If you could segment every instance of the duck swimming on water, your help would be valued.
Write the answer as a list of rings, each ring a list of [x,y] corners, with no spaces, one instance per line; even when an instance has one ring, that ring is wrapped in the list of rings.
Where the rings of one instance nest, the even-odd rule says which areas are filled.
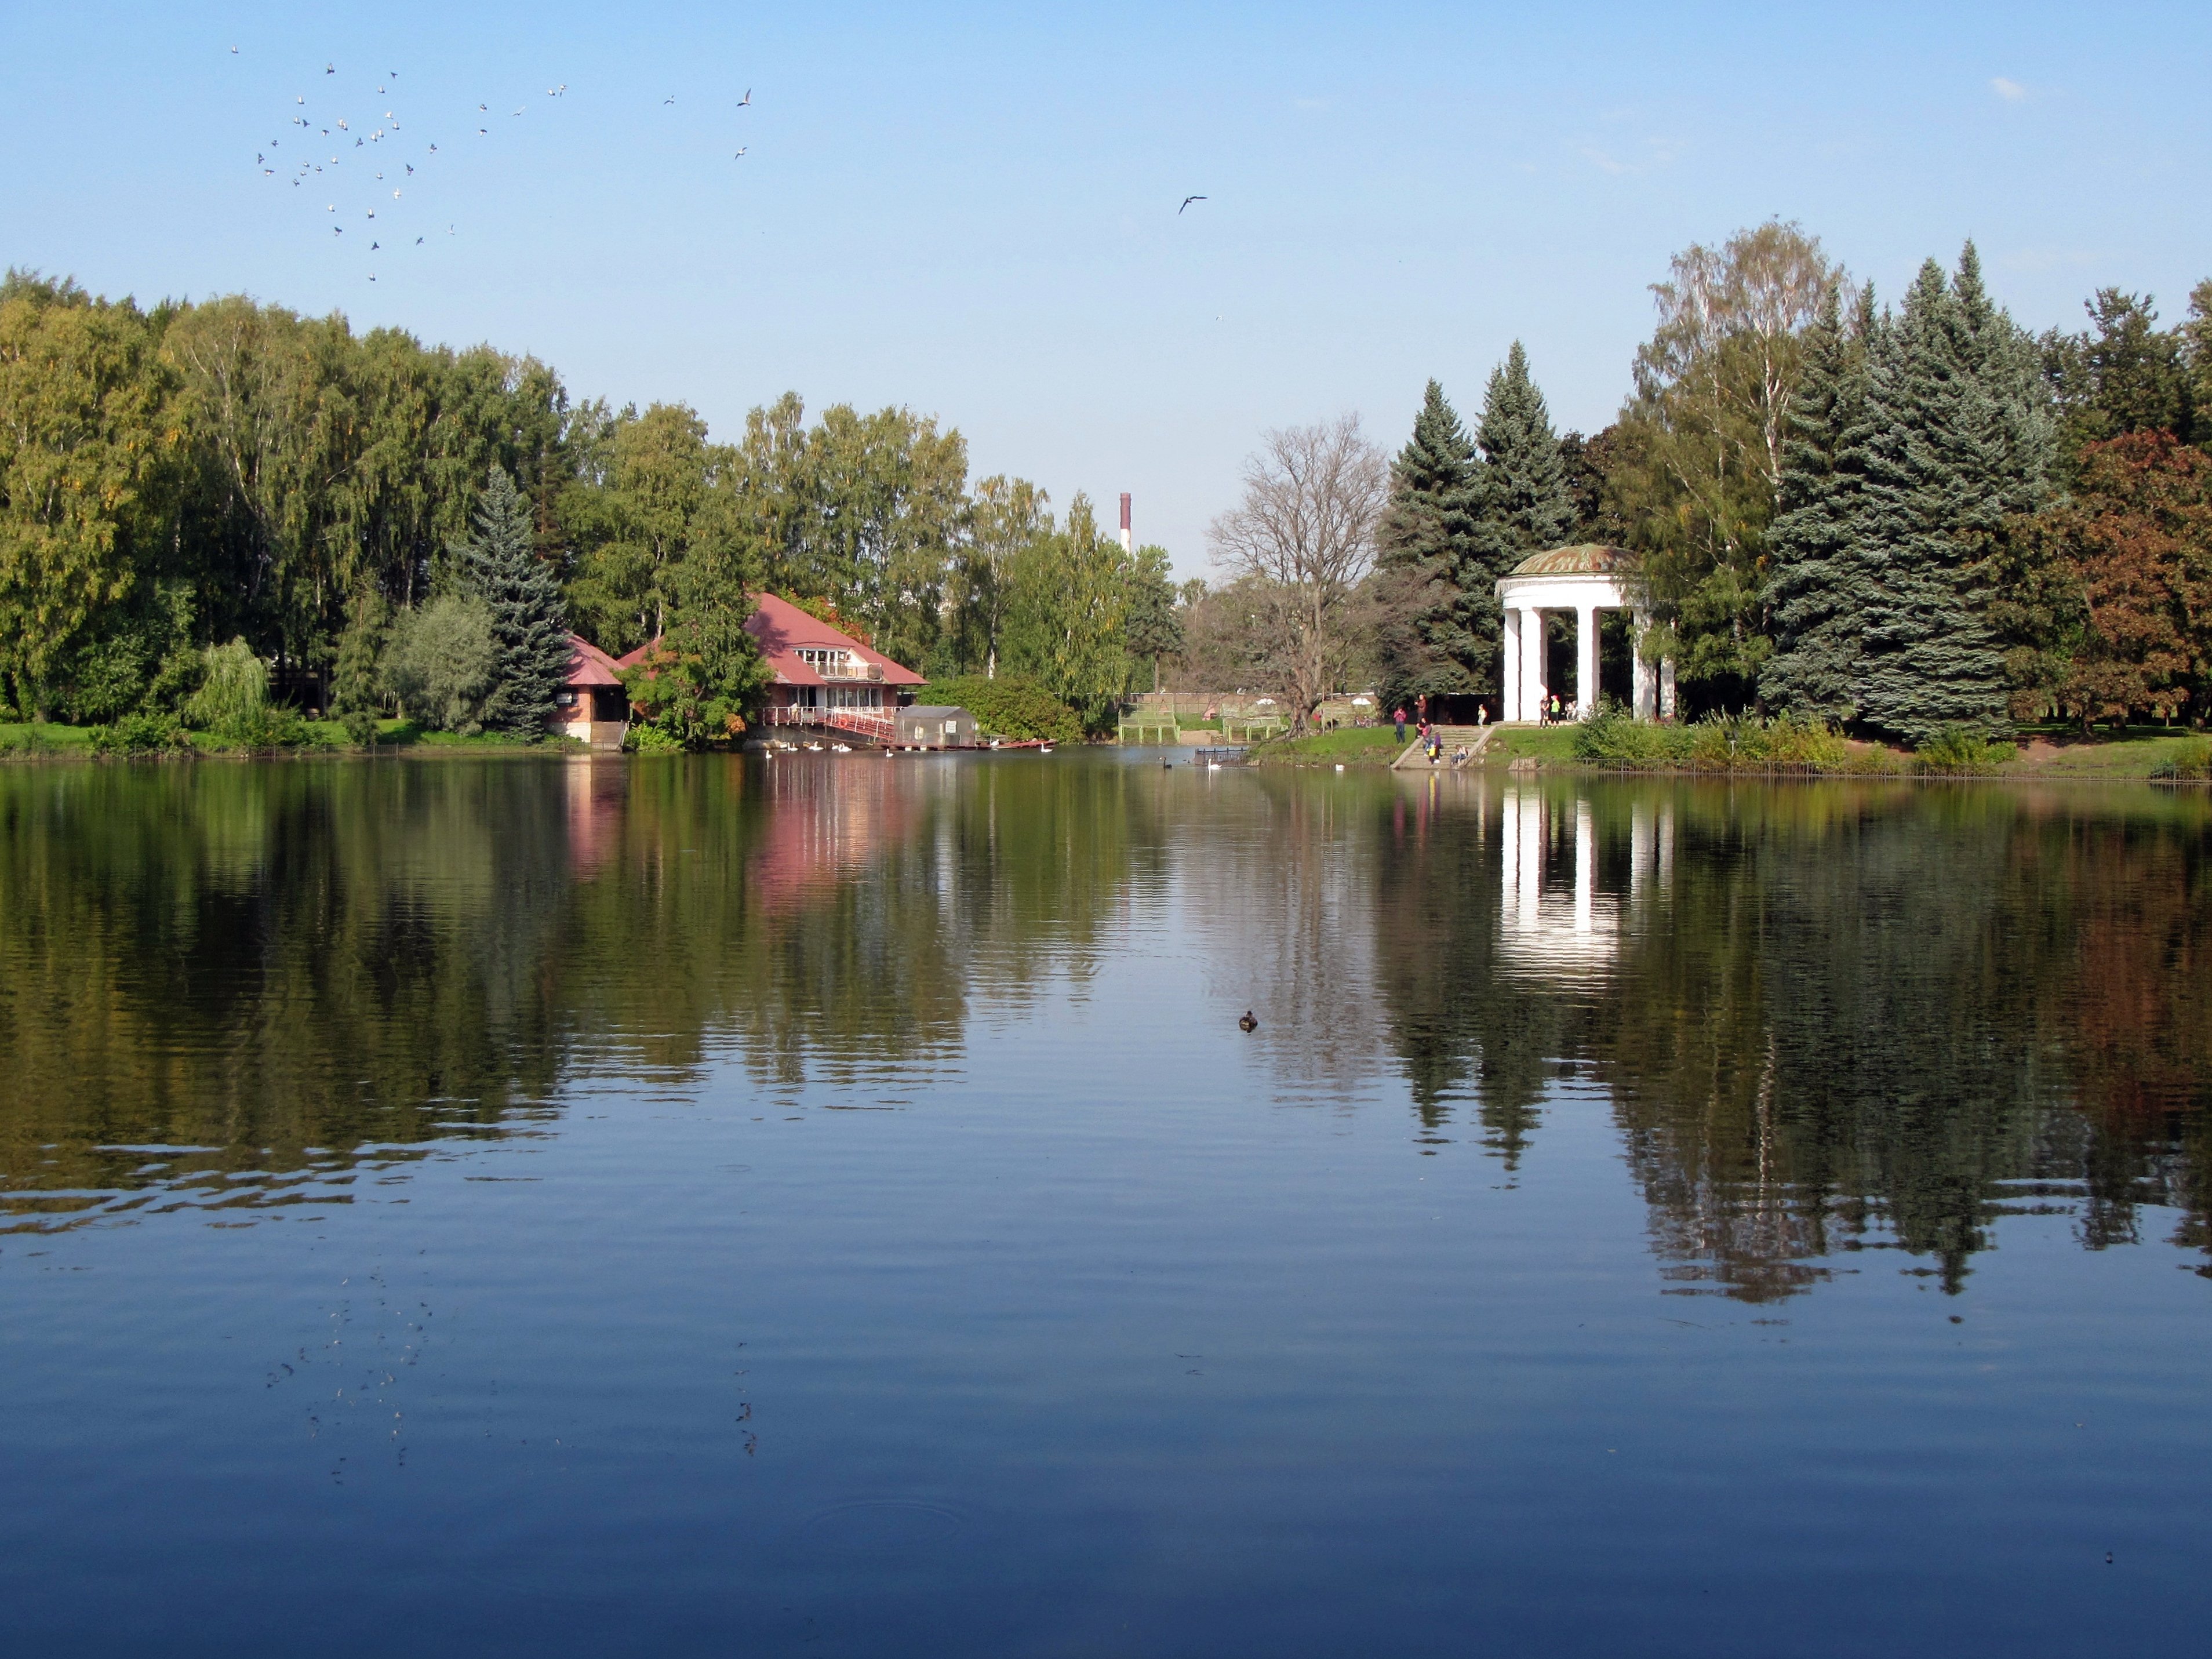
[[[1258,1023],[1253,1012],[1249,1008],[1237,1022],[1241,1030],[1249,1034],[1256,1030],[1258,1027]]]

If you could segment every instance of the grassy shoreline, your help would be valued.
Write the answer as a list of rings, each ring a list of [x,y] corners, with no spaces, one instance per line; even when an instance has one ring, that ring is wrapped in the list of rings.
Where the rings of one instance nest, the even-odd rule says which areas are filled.
[[[81,760],[182,761],[232,759],[297,759],[391,755],[439,756],[541,756],[586,751],[586,744],[562,736],[529,741],[491,732],[470,736],[427,730],[410,720],[384,720],[374,746],[356,745],[337,720],[302,721],[302,742],[279,746],[255,747],[229,744],[204,732],[183,732],[178,744],[159,749],[120,752],[101,750],[96,739],[102,728],[46,722],[0,722],[0,763]]]
[[[2083,734],[2076,729],[2045,726],[2024,729],[2008,757],[1933,765],[1911,750],[1838,738],[1821,763],[1780,762],[1767,757],[1709,756],[1590,757],[1576,754],[1578,726],[1504,728],[1495,732],[1468,770],[1488,774],[1511,769],[1620,775],[1766,778],[1839,778],[2025,781],[2204,781],[2185,774],[2211,743],[2205,733],[2155,726],[2139,726]],[[1389,726],[1347,729],[1254,744],[1249,754],[1253,764],[1271,766],[1388,769],[1404,750]]]

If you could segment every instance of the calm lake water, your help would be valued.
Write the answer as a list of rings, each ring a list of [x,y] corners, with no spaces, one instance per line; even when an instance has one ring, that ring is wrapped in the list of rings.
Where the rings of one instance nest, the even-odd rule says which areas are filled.
[[[1471,779],[1162,769],[1156,754],[333,763],[0,769],[0,1593],[11,1651],[115,1654],[2039,1655],[2197,1651],[2212,1608],[2212,864],[2202,793]]]

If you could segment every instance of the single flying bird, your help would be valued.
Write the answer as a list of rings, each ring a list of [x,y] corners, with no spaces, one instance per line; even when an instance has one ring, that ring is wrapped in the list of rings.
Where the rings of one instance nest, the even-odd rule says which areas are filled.
[[[1207,197],[1201,195],[1192,195],[1185,197],[1178,209],[1178,216],[1193,203],[1207,200]]]
[[[232,46],[229,50],[232,55],[238,55],[239,48],[235,46]]]
[[[749,88],[744,97],[738,103],[737,107],[749,106],[752,100],[752,90]]]
[[[335,73],[334,64],[326,64],[326,67],[325,71],[326,75],[331,75]]]
[[[423,245],[423,238],[418,236],[415,245],[419,246]]]
[[[742,147],[734,153],[734,159],[742,159],[746,153],[749,147]]]

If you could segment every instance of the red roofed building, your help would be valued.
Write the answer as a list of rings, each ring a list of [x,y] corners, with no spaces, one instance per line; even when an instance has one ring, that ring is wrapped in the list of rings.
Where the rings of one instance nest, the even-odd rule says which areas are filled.
[[[760,647],[771,674],[763,719],[769,726],[802,726],[839,731],[884,743],[904,742],[895,717],[926,678],[779,597],[763,592],[744,626]],[[601,672],[627,714],[618,675],[643,663],[661,642],[657,637],[617,659],[578,640],[579,655],[570,675],[570,690],[580,708],[583,696],[601,695]],[[569,726],[570,735],[585,735],[576,725]]]
[[[619,748],[628,724],[629,702],[618,674],[622,665],[580,636],[571,633],[572,654],[567,684],[559,696],[556,724],[563,734],[599,748]]]
[[[896,710],[912,700],[914,690],[924,684],[924,677],[881,654],[782,599],[763,592],[744,627],[760,646],[772,674],[765,716],[770,725],[823,726],[888,742],[894,738]]]

